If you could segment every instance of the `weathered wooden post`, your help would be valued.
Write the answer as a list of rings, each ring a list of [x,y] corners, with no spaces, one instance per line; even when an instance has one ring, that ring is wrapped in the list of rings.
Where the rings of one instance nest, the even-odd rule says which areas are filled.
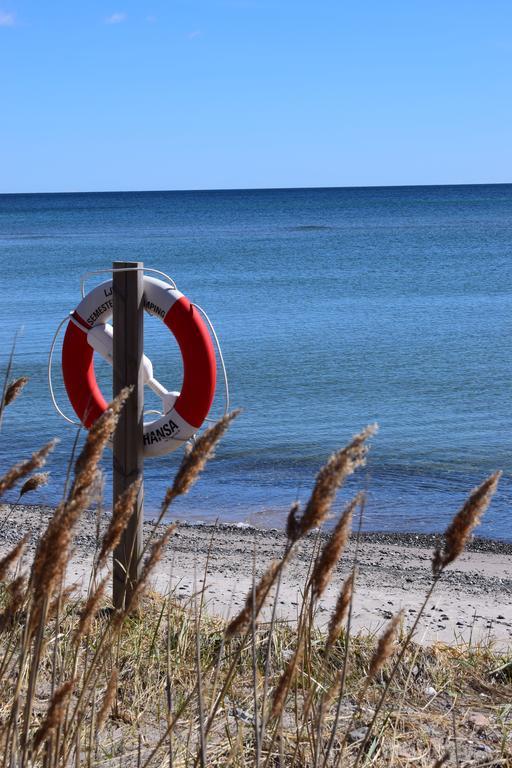
[[[115,397],[125,386],[133,386],[133,391],[123,407],[113,441],[113,503],[138,478],[143,478],[143,422],[144,388],[142,360],[143,356],[143,262],[113,262],[113,270],[127,270],[113,272],[113,392]],[[143,508],[143,486],[142,481],[130,521],[114,554],[113,577],[113,603],[116,608],[122,608],[129,599],[141,568]]]

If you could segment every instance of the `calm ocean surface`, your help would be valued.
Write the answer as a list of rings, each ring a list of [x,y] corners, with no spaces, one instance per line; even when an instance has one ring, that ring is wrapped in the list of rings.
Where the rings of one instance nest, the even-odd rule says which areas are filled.
[[[23,326],[16,353],[14,374],[31,377],[22,399],[7,410],[0,438],[0,471],[22,458],[55,434],[63,439],[50,464],[52,483],[27,501],[53,503],[59,498],[74,431],[53,412],[45,374],[50,343],[59,321],[80,302],[79,278],[86,271],[110,266],[113,259],[138,259],[173,276],[180,290],[208,311],[221,339],[231,384],[232,404],[244,408],[195,490],[175,505],[174,516],[192,520],[246,521],[261,526],[280,526],[291,501],[306,499],[318,466],[361,427],[376,420],[380,425],[366,469],[350,482],[343,496],[362,486],[369,494],[365,525],[368,530],[440,531],[470,489],[496,467],[504,470],[501,486],[479,533],[511,541],[512,397],[512,185],[476,186],[143,193],[0,195],[0,350],[4,369],[15,330]],[[156,377],[170,389],[181,386],[181,364],[175,343],[158,319],[146,318],[146,351],[153,360]],[[179,453],[146,462],[146,514],[152,517],[180,459]],[[61,383],[58,353],[55,380],[62,407],[71,413]],[[104,363],[100,374],[107,389],[110,373]],[[213,411],[223,411],[221,387]]]

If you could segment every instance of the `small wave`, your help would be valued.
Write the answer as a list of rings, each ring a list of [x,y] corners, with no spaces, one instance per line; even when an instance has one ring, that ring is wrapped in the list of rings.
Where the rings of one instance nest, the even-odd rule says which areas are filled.
[[[290,228],[293,231],[329,231],[335,229],[331,226],[323,225],[301,225]]]
[[[0,236],[0,241],[5,242],[20,240],[40,240],[51,239],[53,235],[35,234],[15,233],[17,234],[4,235]]]

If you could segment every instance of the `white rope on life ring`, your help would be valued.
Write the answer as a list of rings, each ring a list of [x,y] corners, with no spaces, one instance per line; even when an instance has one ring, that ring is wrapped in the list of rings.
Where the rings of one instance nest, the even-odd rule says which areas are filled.
[[[168,392],[154,377],[151,361],[144,356],[144,382],[162,398],[164,414],[156,420],[143,423],[144,457],[162,456],[179,448],[195,434],[207,417],[215,394],[216,376],[215,349],[207,329],[197,308],[179,291],[161,280],[144,275],[144,308],[149,314],[160,318],[176,338],[182,355],[184,375],[181,392]],[[112,326],[107,323],[113,313],[112,280],[108,280],[95,287],[81,301],[69,319],[62,348],[62,368],[65,387],[73,409],[83,425],[88,429],[105,410],[107,405],[96,381],[93,358],[95,350],[112,363]]]

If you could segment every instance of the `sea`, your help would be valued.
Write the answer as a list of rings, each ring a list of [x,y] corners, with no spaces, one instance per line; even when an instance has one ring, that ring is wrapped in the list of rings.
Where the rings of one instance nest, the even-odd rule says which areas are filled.
[[[438,186],[0,195],[0,373],[3,377],[14,341],[13,377],[28,375],[29,381],[21,397],[6,410],[0,433],[0,473],[56,435],[61,440],[47,467],[51,474],[48,486],[24,498],[28,504],[55,504],[60,500],[77,428],[64,422],[52,407],[47,378],[49,350],[57,327],[79,303],[81,277],[87,291],[108,277],[108,273],[85,274],[111,268],[113,260],[138,260],[171,276],[184,294],[206,310],[218,334],[228,374],[231,406],[242,409],[196,486],[170,509],[169,516],[191,522],[219,522],[273,528],[282,528],[291,503],[307,501],[318,468],[366,424],[378,423],[365,468],[358,471],[340,492],[333,514],[359,489],[368,494],[363,523],[364,530],[413,533],[442,531],[471,490],[495,469],[503,470],[500,487],[478,531],[483,536],[511,541],[512,455],[512,185]],[[174,338],[158,319],[146,316],[145,347],[158,379],[169,389],[180,390],[182,376],[181,358]],[[153,519],[182,457],[182,451],[145,461],[145,515]],[[60,363],[61,333],[56,342],[52,380],[61,410],[73,417],[63,386]],[[111,369],[99,360],[97,374],[107,399],[111,393]],[[225,393],[221,376],[210,417],[224,413]],[[111,453],[102,460],[106,477],[105,506],[109,506]],[[147,392],[147,409],[158,408],[156,396]],[[17,501],[17,492],[11,491],[4,500]]]

